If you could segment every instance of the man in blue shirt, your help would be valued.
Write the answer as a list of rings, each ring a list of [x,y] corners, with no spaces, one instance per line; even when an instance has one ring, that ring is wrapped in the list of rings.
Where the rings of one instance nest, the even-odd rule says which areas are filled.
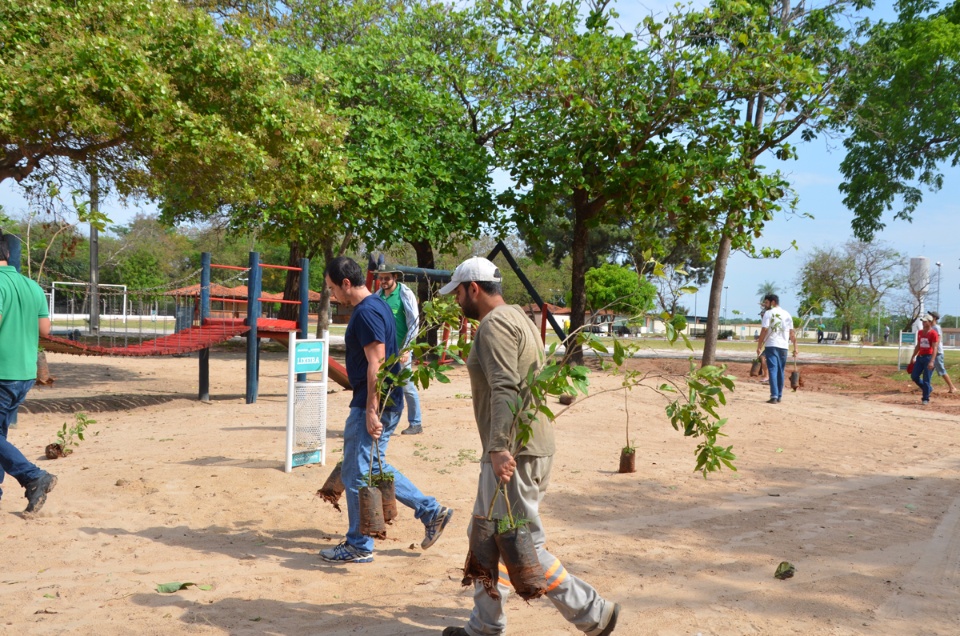
[[[439,505],[435,498],[426,496],[398,470],[387,463],[385,457],[387,444],[399,421],[402,405],[402,388],[391,387],[386,395],[380,395],[376,388],[381,365],[390,357],[396,359],[398,351],[394,317],[386,302],[369,291],[364,284],[364,274],[356,262],[346,257],[337,257],[328,263],[325,272],[325,282],[337,303],[353,307],[345,336],[347,373],[353,392],[349,414],[345,423],[342,474],[347,500],[349,527],[344,541],[332,548],[321,550],[320,555],[325,561],[339,563],[364,563],[373,561],[374,539],[360,533],[359,490],[369,472],[373,445],[377,439],[381,463],[376,465],[381,471],[393,473],[397,500],[415,510],[415,517],[425,524],[425,536],[420,545],[425,550],[435,543],[452,517],[453,510]],[[387,403],[381,407],[384,398]]]

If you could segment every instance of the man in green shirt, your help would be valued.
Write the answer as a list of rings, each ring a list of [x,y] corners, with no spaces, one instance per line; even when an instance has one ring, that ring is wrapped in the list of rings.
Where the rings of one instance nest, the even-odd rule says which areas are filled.
[[[36,379],[39,336],[49,334],[50,324],[46,298],[41,288],[33,281],[23,276],[9,263],[10,252],[2,230],[0,230],[0,484],[7,473],[13,476],[25,489],[27,501],[26,513],[37,513],[45,503],[47,493],[56,485],[57,478],[41,469],[25,458],[21,451],[8,441],[9,425]]]
[[[473,257],[457,267],[450,282],[439,290],[441,294],[454,294],[466,317],[480,322],[467,360],[475,417],[482,444],[481,466],[474,515],[485,517],[501,481],[515,517],[526,518],[546,581],[546,595],[568,621],[589,636],[607,636],[615,630],[621,605],[603,599],[589,584],[567,572],[562,563],[545,549],[546,540],[539,508],[550,480],[555,444],[552,423],[540,415],[532,425],[533,436],[525,445],[518,445],[512,407],[519,398],[530,399],[525,379],[532,365],[538,368],[544,363],[543,343],[535,325],[518,306],[506,304],[502,296],[500,270],[488,259]],[[442,636],[492,636],[506,633],[506,615],[503,608],[508,590],[502,582],[508,576],[501,564],[498,599],[493,599],[479,581],[475,584],[474,607],[466,627],[445,627]],[[505,516],[504,497],[498,497],[493,516]]]
[[[419,325],[419,313],[417,299],[413,292],[401,282],[402,273],[385,265],[380,265],[377,270],[379,289],[376,294],[384,299],[390,308],[395,320],[398,350],[402,351],[400,361],[404,369],[412,368],[413,359],[411,353],[404,350],[411,345],[418,331]],[[400,432],[404,435],[418,434],[422,432],[422,416],[418,391],[414,382],[410,381],[403,386],[404,401],[407,407],[409,427]]]

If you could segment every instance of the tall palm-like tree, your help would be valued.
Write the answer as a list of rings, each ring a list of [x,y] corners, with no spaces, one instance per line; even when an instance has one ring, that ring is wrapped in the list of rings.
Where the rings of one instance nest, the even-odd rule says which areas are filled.
[[[776,294],[777,292],[776,287],[774,283],[770,281],[764,281],[758,288],[757,293],[760,298],[764,297],[768,294]]]

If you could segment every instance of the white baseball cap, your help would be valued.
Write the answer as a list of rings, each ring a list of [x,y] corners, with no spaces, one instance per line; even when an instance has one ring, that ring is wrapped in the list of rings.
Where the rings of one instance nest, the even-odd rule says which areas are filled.
[[[495,264],[485,258],[479,257],[472,257],[461,263],[454,271],[450,282],[445,285],[439,290],[439,294],[451,294],[461,283],[476,282],[501,282],[502,278],[500,271]]]

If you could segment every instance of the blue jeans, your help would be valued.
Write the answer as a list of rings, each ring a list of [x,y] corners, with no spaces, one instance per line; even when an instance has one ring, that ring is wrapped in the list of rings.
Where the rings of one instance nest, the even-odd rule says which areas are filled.
[[[367,431],[365,409],[352,406],[345,425],[343,459],[341,474],[346,493],[349,525],[345,540],[349,545],[361,551],[373,552],[374,540],[360,533],[359,488],[364,485],[363,479],[370,469],[371,451],[374,441]],[[380,418],[384,428],[379,443],[379,452],[383,472],[393,472],[397,501],[415,510],[415,518],[426,524],[433,520],[441,507],[435,498],[426,496],[407,478],[398,470],[386,462],[385,456],[388,442],[398,425],[401,413],[400,409],[387,409]],[[379,472],[380,467],[374,460],[374,472]]]
[[[422,419],[419,396],[416,385],[412,380],[403,386],[403,393],[408,413],[409,426],[417,426],[421,425]],[[408,369],[412,368],[412,356],[403,368]]]
[[[932,371],[929,367],[932,357],[931,355],[923,355],[916,358],[911,376],[912,381],[922,389],[922,401],[928,401],[932,390],[932,386],[931,381]]]
[[[2,484],[5,474],[10,474],[24,487],[30,482],[40,477],[44,472],[31,462],[12,444],[7,439],[9,426],[15,415],[19,406],[25,399],[27,394],[34,384],[35,380],[16,381],[0,380],[0,484]],[[2,489],[0,489],[0,497],[2,497]]]
[[[770,393],[772,398],[781,399],[785,382],[785,369],[787,357],[787,349],[771,347],[766,347],[763,352],[767,362]]]

